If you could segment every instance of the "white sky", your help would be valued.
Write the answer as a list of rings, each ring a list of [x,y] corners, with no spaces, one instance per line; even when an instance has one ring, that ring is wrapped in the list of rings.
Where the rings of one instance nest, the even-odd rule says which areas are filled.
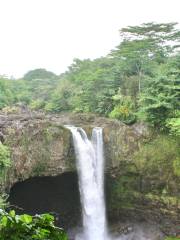
[[[109,51],[119,44],[120,40],[119,33],[119,29],[128,25],[135,25],[150,21],[161,22],[176,22],[180,23],[180,0],[0,0],[0,74],[5,74],[9,76],[20,77],[27,71],[37,68],[45,68],[58,74],[65,71],[67,67],[72,63],[73,58],[95,58],[106,55]]]

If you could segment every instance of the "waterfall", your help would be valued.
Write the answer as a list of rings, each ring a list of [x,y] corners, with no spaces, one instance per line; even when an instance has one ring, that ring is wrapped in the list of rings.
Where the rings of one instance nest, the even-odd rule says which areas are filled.
[[[105,209],[104,194],[104,167],[103,144],[103,139],[102,128],[94,128],[92,132],[92,137],[90,141],[85,132],[82,128],[67,126],[71,130],[73,137],[73,139],[77,162],[77,167],[79,182],[79,187],[81,200],[83,220],[83,231],[82,236],[77,236],[75,240],[107,240],[106,219]]]

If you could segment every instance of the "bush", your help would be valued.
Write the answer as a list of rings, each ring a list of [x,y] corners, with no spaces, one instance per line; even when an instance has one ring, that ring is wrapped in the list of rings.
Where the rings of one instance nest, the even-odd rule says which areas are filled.
[[[111,118],[117,119],[127,124],[132,124],[136,121],[136,117],[135,115],[130,108],[130,107],[123,105],[117,105],[119,106],[115,106],[115,107],[111,113],[109,115],[110,119]]]
[[[135,107],[135,106],[130,96],[123,96],[121,93],[121,89],[120,89],[118,94],[113,96],[112,98],[115,104],[114,109],[110,112],[109,117],[112,118],[117,119],[127,124],[132,124],[136,122]]]
[[[67,237],[63,229],[54,226],[54,218],[52,215],[48,214],[37,215],[33,217],[29,215],[25,214],[21,215],[16,215],[14,210],[12,210],[8,213],[2,210],[0,212],[0,240],[67,240]]]

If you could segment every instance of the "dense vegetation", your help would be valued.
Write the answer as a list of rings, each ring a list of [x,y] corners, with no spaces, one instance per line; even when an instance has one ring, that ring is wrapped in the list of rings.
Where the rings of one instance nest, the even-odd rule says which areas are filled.
[[[179,103],[180,79],[180,55],[179,48],[180,32],[176,27],[176,23],[157,24],[153,23],[148,23],[138,26],[130,26],[120,30],[121,40],[120,44],[106,56],[93,60],[87,59],[83,60],[75,59],[69,69],[64,74],[57,76],[51,72],[41,69],[32,70],[25,74],[23,79],[17,80],[11,80],[1,77],[0,84],[0,109],[11,106],[19,104],[27,105],[36,110],[40,109],[44,111],[51,112],[73,111],[74,112],[92,112],[121,120],[128,124],[134,123],[137,119],[143,120],[162,130],[169,130],[172,134],[179,135],[180,119]]]
[[[46,240],[44,239],[53,240],[67,240],[67,237],[63,230],[59,228],[54,226],[54,217],[49,214],[47,214],[37,215],[33,217],[29,215],[25,214],[21,215],[16,215],[14,210],[13,212],[13,210],[8,213],[4,211],[0,211],[0,240],[33,240],[31,239],[38,240]]]
[[[121,206],[126,203],[130,207],[138,191],[144,194],[147,198],[157,196],[164,200],[164,195],[169,202],[169,196],[177,194],[177,185],[180,174],[179,143],[178,138],[180,134],[180,32],[177,28],[177,23],[148,23],[138,26],[131,26],[120,29],[121,43],[106,56],[94,60],[86,59],[85,60],[75,59],[66,72],[58,76],[44,69],[37,69],[27,72],[22,79],[9,79],[4,76],[0,76],[0,111],[5,113],[10,112],[22,111],[29,112],[29,109],[53,113],[67,112],[86,113],[94,113],[111,118],[117,119],[127,124],[132,124],[139,120],[147,123],[159,133],[149,142],[144,144],[134,156],[136,171],[133,175],[130,171],[130,178],[127,176],[120,176],[116,184],[114,184],[115,192],[118,202]],[[66,235],[62,238],[58,238],[58,231],[53,224],[53,218],[48,215],[38,216],[33,218],[27,215],[16,216],[14,212],[7,213],[3,211],[0,215],[0,240],[9,239],[66,239]],[[8,147],[0,143],[0,182],[4,178],[6,171],[10,165],[10,151]],[[0,201],[0,208],[4,207],[7,197],[1,194]],[[143,191],[143,182],[149,182],[150,187]],[[139,182],[136,193],[134,183]],[[16,232],[17,236],[7,234]],[[137,182],[133,177],[134,175],[138,178]],[[118,206],[113,203],[117,211]]]

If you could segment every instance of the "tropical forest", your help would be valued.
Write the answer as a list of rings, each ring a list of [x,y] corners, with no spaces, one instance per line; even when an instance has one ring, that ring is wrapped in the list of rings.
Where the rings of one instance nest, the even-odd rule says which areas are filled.
[[[22,78],[9,77],[5,75],[0,75],[0,240],[100,240],[162,240],[175,240],[180,238],[180,29],[178,23],[174,22],[162,23],[150,22],[137,25],[125,26],[119,30],[119,44],[102,57],[91,59],[74,58],[70,66],[62,73],[58,75],[48,69],[43,68],[29,69]]]

